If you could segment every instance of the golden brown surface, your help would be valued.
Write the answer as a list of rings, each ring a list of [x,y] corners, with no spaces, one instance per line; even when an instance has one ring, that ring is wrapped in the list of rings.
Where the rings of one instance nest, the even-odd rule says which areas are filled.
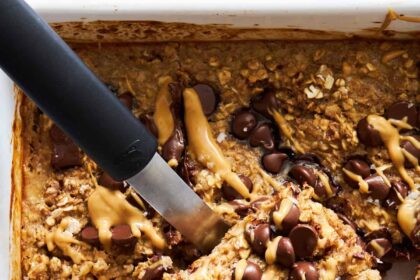
[[[135,98],[132,110],[135,116],[154,111],[155,98],[159,90],[158,78],[168,75],[181,84],[192,86],[198,82],[212,85],[220,94],[221,101],[216,111],[210,118],[209,125],[224,155],[232,166],[232,171],[249,177],[254,184],[251,201],[263,196],[272,196],[275,191],[283,195],[285,188],[282,175],[272,176],[276,181],[272,182],[259,166],[262,151],[234,138],[230,133],[230,117],[237,109],[249,106],[250,100],[268,88],[273,89],[280,102],[280,109],[292,131],[294,138],[305,152],[315,153],[334,174],[342,189],[338,197],[346,202],[343,212],[366,234],[387,226],[395,244],[402,243],[404,235],[397,224],[395,211],[388,210],[345,184],[342,179],[341,167],[349,155],[367,152],[369,160],[379,166],[390,162],[384,147],[366,149],[359,144],[355,129],[357,122],[365,116],[375,113],[382,114],[387,106],[398,100],[407,100],[420,104],[418,69],[420,54],[420,42],[337,41],[319,42],[273,42],[238,42],[141,44],[123,45],[72,45],[86,63],[103,81],[116,87],[119,95],[129,91]],[[80,231],[90,220],[87,205],[88,198],[96,187],[91,175],[98,177],[101,171],[85,157],[83,166],[60,171],[53,170],[50,164],[52,145],[49,135],[50,120],[25,98],[20,112],[23,119],[23,189],[21,242],[23,275],[31,279],[101,278],[141,279],[148,268],[161,264],[179,277],[190,279],[189,273],[206,262],[211,268],[223,257],[226,261],[223,265],[211,269],[215,274],[207,279],[229,279],[240,252],[231,245],[242,223],[253,216],[242,219],[221,196],[222,178],[196,162],[194,190],[230,223],[236,225],[212,254],[200,258],[189,266],[198,256],[188,243],[182,242],[162,251],[155,249],[145,234],[138,238],[135,246],[128,252],[114,245],[109,251],[82,243],[72,245],[85,259],[77,264],[63,254],[59,248],[49,251],[46,246],[46,235],[55,230],[65,217],[71,217],[73,225],[70,233],[80,241]],[[334,276],[342,276],[351,279],[374,279],[379,277],[369,256],[356,265],[347,264],[349,250],[359,250],[354,245],[357,235],[351,227],[345,226],[335,214],[318,203],[311,201],[310,189],[299,194],[299,203],[305,210],[307,220],[320,224],[320,230],[332,230],[328,240],[332,249],[317,260],[317,265],[321,272],[329,258],[339,262]],[[156,231],[166,237],[169,244],[174,240],[169,237],[166,224],[159,215],[154,215],[151,220]],[[273,273],[287,277],[288,270],[278,266]],[[387,176],[398,177],[397,171],[392,168],[387,171]],[[263,261],[254,256],[255,261],[260,263],[263,270],[266,266]],[[283,137],[283,144],[287,146],[291,143]],[[92,167],[92,175],[87,171]]]

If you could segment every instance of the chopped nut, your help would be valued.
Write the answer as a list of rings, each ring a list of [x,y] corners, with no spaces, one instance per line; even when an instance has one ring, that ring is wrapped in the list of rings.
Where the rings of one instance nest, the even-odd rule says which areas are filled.
[[[339,87],[344,87],[346,83],[344,79],[339,78],[339,79],[336,80],[335,85]]]
[[[334,79],[331,75],[327,75],[325,79],[324,86],[324,88],[329,89],[327,90],[331,89],[334,84]]]
[[[225,69],[221,70],[223,71],[218,72],[218,77],[220,84],[225,85],[231,80],[231,72],[229,70]]]
[[[305,95],[306,93],[307,98],[311,99],[315,98],[318,99],[323,98],[323,94],[321,90],[312,85],[308,87],[310,88],[305,88],[304,91]]]
[[[258,70],[261,66],[260,62],[258,60],[254,59],[253,59],[249,61],[248,61],[247,65],[249,69],[254,70]]]
[[[220,65],[219,59],[216,57],[210,57],[209,60],[209,62],[208,62],[210,66],[215,67],[219,67]]]

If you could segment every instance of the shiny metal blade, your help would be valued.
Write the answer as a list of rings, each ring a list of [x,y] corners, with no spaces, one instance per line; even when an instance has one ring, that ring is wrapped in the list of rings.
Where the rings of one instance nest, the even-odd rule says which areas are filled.
[[[200,198],[168,165],[157,152],[147,166],[140,172],[126,181],[139,193],[139,195],[146,201],[168,222],[177,229],[178,229],[185,238],[194,244],[202,251],[206,253],[219,243],[221,239],[229,228],[227,224],[213,211]]]

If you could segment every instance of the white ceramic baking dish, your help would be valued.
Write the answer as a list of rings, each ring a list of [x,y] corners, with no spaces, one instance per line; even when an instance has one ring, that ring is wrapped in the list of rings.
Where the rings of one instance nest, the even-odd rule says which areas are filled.
[[[299,29],[338,32],[340,38],[353,35],[373,37],[384,35],[375,31],[380,27],[390,7],[399,14],[420,17],[420,0],[347,0],[337,1],[329,0],[319,1],[305,0],[283,1],[255,0],[230,1],[222,0],[205,1],[181,0],[176,1],[170,0],[62,0],[58,1],[42,0],[27,0],[48,22],[91,21],[101,20],[106,21],[151,21],[174,22],[201,24],[221,24],[228,28],[277,29],[285,29],[294,30]],[[13,84],[0,70],[0,225],[0,279],[7,279],[14,274],[9,268],[9,247],[11,235],[9,227],[10,211],[12,152],[12,136],[15,105],[13,89]],[[388,29],[393,30],[392,38],[420,38],[420,24],[395,20]],[[388,275],[386,279],[409,279],[413,277],[414,265],[409,263],[398,264]],[[284,38],[293,33],[285,33],[279,36],[280,33],[271,33],[266,38],[273,39],[277,36]],[[303,38],[317,39],[318,33],[310,33]]]

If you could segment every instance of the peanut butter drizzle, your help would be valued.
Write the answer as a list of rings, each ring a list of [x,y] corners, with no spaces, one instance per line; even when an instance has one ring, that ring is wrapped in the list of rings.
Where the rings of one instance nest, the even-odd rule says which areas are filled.
[[[244,274],[245,270],[247,266],[247,261],[245,259],[241,259],[236,265],[235,270],[235,280],[242,280],[242,278]]]
[[[388,151],[389,156],[401,176],[404,180],[409,185],[412,190],[415,190],[415,186],[414,181],[409,175],[406,170],[404,166],[405,158],[403,150],[400,146],[401,137],[399,133],[399,128],[405,127],[404,124],[407,121],[400,121],[392,120],[388,121],[383,117],[375,115],[369,115],[367,119],[368,123],[373,126],[373,128],[379,132],[380,136],[386,147]],[[391,124],[397,125],[398,128],[395,127]]]
[[[390,164],[386,165],[384,165],[379,167],[375,167],[375,170],[377,174],[381,177],[387,186],[391,187],[391,184],[386,175],[385,177],[384,171],[393,166]],[[404,151],[403,149],[402,151]]]
[[[359,187],[359,191],[362,193],[367,193],[369,192],[369,188],[367,183],[361,176],[350,171],[345,168],[343,168],[343,172],[353,180],[358,182]]]
[[[327,195],[328,198],[334,195],[334,193],[331,187],[329,179],[324,173],[317,171],[315,171],[322,183],[322,184],[326,191]]]
[[[65,217],[57,228],[54,232],[47,233],[46,238],[46,242],[48,250],[50,251],[54,250],[55,246],[58,246],[62,250],[63,254],[70,257],[74,263],[79,264],[84,258],[81,253],[71,246],[71,244],[82,245],[83,243],[74,238],[70,232],[65,231],[69,225],[70,221],[70,217]]]
[[[278,244],[280,240],[283,237],[279,236],[268,242],[267,247],[265,254],[265,259],[268,265],[274,264],[275,260],[276,260],[276,256]]]
[[[145,233],[155,247],[162,249],[166,247],[166,244],[164,240],[153,227],[152,223],[146,218],[140,210],[128,203],[124,195],[118,190],[113,191],[99,185],[97,185],[94,191],[88,199],[88,207],[89,215],[93,223],[99,232],[99,239],[106,249],[110,249],[111,245],[111,238],[112,234],[110,230],[112,226],[123,224],[127,224],[130,226],[133,236],[139,238],[141,235],[141,231]]]
[[[376,240],[372,240],[370,243],[373,248],[374,248],[377,253],[377,257],[380,258],[383,256],[384,256],[385,252],[383,247],[378,244]]]
[[[397,216],[398,222],[404,233],[410,238],[412,237],[412,233],[417,223],[417,213],[420,207],[420,195],[419,191],[413,191],[403,202],[399,207]]]
[[[171,135],[175,128],[175,124],[172,113],[171,108],[172,99],[170,94],[168,85],[174,80],[169,76],[165,76],[160,78],[159,79],[158,84],[160,88],[156,99],[155,106],[155,111],[153,117],[155,123],[158,130],[158,141],[159,145],[164,145]]]
[[[209,124],[203,112],[199,98],[195,90],[191,88],[186,88],[183,93],[185,112],[185,122],[189,144],[189,148],[193,155],[198,161],[217,174],[245,198],[249,198],[250,195],[248,190],[236,173],[232,172],[230,163],[224,158],[222,151],[216,142],[213,135]]]
[[[284,117],[278,111],[274,110],[275,111],[269,110],[269,112],[273,117],[279,128],[282,132],[284,136],[290,140],[294,147],[296,151],[303,154],[305,151],[301,145],[294,138],[292,134],[292,130]]]
[[[275,224],[278,229],[282,229],[282,225],[281,225],[284,219],[290,211],[294,203],[292,199],[288,197],[287,197],[280,202],[280,205],[278,210],[273,212],[273,220]]]
[[[389,8],[384,21],[379,29],[379,31],[382,31],[386,29],[392,22],[392,21],[399,20],[409,22],[420,23],[420,19],[419,17],[415,17],[400,15],[396,13],[393,9]]]

